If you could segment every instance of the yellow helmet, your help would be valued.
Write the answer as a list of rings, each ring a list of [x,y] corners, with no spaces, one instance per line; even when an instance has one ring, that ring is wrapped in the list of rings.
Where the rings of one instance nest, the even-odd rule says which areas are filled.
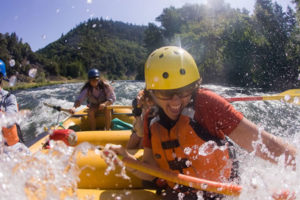
[[[165,90],[176,89],[181,88],[190,84],[200,79],[200,75],[196,64],[192,56],[188,52],[183,49],[179,47],[173,46],[167,46],[158,49],[151,53],[147,60],[145,64],[145,81],[147,90]]]

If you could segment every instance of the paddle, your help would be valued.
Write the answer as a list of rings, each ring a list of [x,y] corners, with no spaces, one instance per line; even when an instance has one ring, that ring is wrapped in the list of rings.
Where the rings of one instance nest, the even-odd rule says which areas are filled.
[[[58,111],[62,111],[70,113],[70,109],[66,109],[61,107],[62,106],[57,106],[49,104],[44,102],[43,104],[46,106],[47,106],[54,109]]]
[[[277,95],[271,96],[258,96],[238,97],[233,97],[225,98],[228,102],[245,101],[256,101],[275,100],[282,100],[286,102],[298,104],[300,104],[300,89],[291,89],[286,91],[285,91]],[[60,111],[70,112],[69,109],[66,109],[59,106],[52,105],[47,103],[42,103],[45,105],[52,108],[57,110]],[[122,108],[127,108],[131,109],[132,107],[133,106],[125,105],[111,105],[106,107],[107,109]]]
[[[50,104],[44,102],[43,104],[48,107],[52,108],[58,111],[62,111],[70,113],[70,109],[62,108],[61,106],[57,106]],[[116,109],[126,108],[131,109],[132,107],[133,106],[125,105],[109,105],[111,106],[106,106],[106,109],[111,109],[109,110]],[[132,113],[113,113],[117,115],[119,114],[122,115],[126,114],[128,115],[132,115]],[[73,114],[73,116],[85,116],[88,114]]]
[[[170,181],[175,183],[201,190],[221,194],[231,196],[239,196],[242,191],[242,186],[226,183],[217,182],[199,178],[194,177],[169,171],[156,167],[150,165],[127,157],[122,159],[122,160],[126,167],[129,167],[150,175]],[[283,190],[281,191],[277,191],[273,193],[272,198],[275,200],[292,200],[296,199],[295,194],[287,190]]]
[[[125,157],[121,159],[125,166],[142,172],[150,175],[156,177],[169,181],[179,184],[194,188],[200,190],[217,193],[227,195],[233,196],[237,196],[241,193],[242,187],[237,185],[230,184],[217,182],[203,179],[173,172],[156,167],[142,162],[129,157]],[[103,152],[102,156],[109,158],[110,162],[113,162],[118,165],[122,165],[119,160],[114,151],[109,150],[100,145],[96,147],[98,150]]]
[[[254,101],[277,100],[282,100],[286,102],[297,104],[300,104],[300,89],[292,89],[283,92],[277,95],[271,96],[255,96],[243,97],[239,97],[225,98],[228,102],[243,101]]]
[[[176,183],[197,189],[221,194],[233,196],[237,196],[241,193],[242,187],[237,185],[223,183],[211,181],[194,177],[165,170],[162,169],[157,167],[154,167],[148,164],[135,160],[131,158],[123,158],[122,160],[125,165],[126,166],[140,171],[147,174],[160,178]]]
[[[230,196],[237,196],[241,195],[242,187],[234,184],[217,182],[190,176],[169,171],[147,164],[129,157],[127,157],[122,159],[122,161],[125,166],[159,178],[179,184],[189,187],[192,187],[199,190],[211,192],[225,195]],[[274,200],[290,200],[295,199],[294,194],[286,190],[282,191],[275,192],[272,196]],[[111,161],[118,165],[122,165],[119,160],[117,156],[113,153],[109,156]],[[111,153],[107,152],[104,147],[100,145],[97,149],[104,152],[103,156],[107,156]]]

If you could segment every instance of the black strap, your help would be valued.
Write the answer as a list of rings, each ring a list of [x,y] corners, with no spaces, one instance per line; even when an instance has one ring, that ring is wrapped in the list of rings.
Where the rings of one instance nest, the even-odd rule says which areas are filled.
[[[180,146],[179,142],[176,138],[175,140],[171,140],[160,143],[162,144],[162,148],[165,149],[171,149],[176,148]]]
[[[132,113],[133,113],[135,117],[140,116],[142,114],[142,110],[139,106],[138,108],[137,98],[135,98],[132,102],[132,109],[133,107]]]
[[[168,161],[169,167],[169,168],[173,170],[177,170],[181,172],[182,174],[182,170],[186,168],[188,168],[188,166],[186,164],[188,160],[187,158],[181,158],[180,160],[177,158],[174,159],[176,160]]]
[[[16,123],[18,138],[19,136],[19,142],[25,144],[25,140],[23,134],[19,125],[19,124]]]
[[[61,106],[53,106],[53,110],[54,109],[58,111],[61,111]]]
[[[4,103],[7,99],[11,94],[9,91],[8,94],[4,96],[3,101]]]

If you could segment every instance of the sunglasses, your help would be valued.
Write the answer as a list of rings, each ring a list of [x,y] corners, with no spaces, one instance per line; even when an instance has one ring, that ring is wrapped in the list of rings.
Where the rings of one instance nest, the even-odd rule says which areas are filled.
[[[186,87],[178,89],[172,90],[153,90],[149,91],[158,99],[163,100],[170,100],[176,95],[180,98],[185,98],[192,95],[192,94],[195,89],[194,85],[193,87],[186,88]]]

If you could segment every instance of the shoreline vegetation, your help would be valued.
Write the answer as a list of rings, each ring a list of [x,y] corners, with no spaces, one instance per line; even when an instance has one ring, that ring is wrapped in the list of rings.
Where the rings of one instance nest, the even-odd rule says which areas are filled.
[[[46,86],[62,84],[73,83],[77,83],[87,81],[83,79],[74,79],[68,80],[68,79],[66,80],[54,80],[52,81],[48,80],[44,82],[18,82],[13,86],[9,86],[9,83],[4,81],[3,87],[4,89],[9,91],[24,90],[28,89],[41,87]]]

